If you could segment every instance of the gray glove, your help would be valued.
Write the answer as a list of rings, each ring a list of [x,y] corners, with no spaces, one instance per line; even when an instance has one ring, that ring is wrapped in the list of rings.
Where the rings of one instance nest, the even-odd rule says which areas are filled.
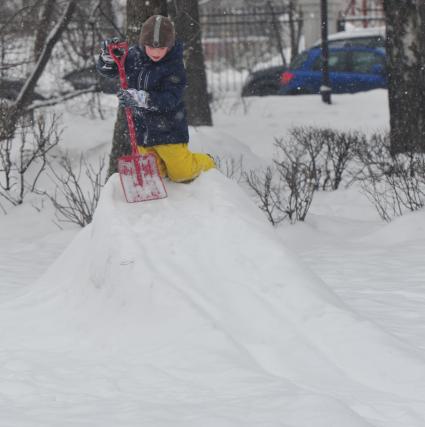
[[[149,96],[148,92],[142,90],[130,89],[126,90],[120,89],[117,94],[119,100],[119,104],[124,107],[137,108],[148,108],[148,100]]]

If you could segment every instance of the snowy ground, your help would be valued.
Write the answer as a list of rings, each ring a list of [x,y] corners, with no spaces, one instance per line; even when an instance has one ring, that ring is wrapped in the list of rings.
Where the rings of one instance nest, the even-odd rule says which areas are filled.
[[[93,223],[81,231],[69,226],[60,231],[52,222],[53,212],[47,204],[39,213],[34,199],[0,217],[0,426],[162,426],[385,427],[421,427],[425,426],[425,282],[425,211],[413,213],[387,224],[381,222],[373,207],[354,187],[316,195],[307,223],[273,229],[240,187],[214,170],[189,185],[168,184],[169,198],[154,203],[126,205],[115,176],[106,185]],[[361,94],[334,96],[332,106],[324,106],[316,96],[252,98],[244,102],[227,99],[215,115],[215,127],[192,129],[192,148],[224,157],[243,158],[247,168],[268,164],[273,154],[273,138],[282,136],[292,124],[314,124],[371,131],[388,127],[388,110],[385,90]],[[64,143],[72,155],[87,150],[93,158],[108,151],[115,106],[114,97],[105,97],[108,121],[92,120],[70,105],[64,115],[66,127]]]

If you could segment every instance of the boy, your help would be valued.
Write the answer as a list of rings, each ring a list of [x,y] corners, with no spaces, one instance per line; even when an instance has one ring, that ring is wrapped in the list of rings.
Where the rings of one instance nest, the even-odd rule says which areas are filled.
[[[159,15],[153,15],[143,24],[139,39],[139,45],[130,48],[125,64],[129,89],[118,91],[120,105],[133,108],[138,141],[138,149],[141,154],[152,153],[157,157],[160,172],[162,176],[168,176],[170,180],[177,182],[185,182],[193,180],[202,172],[215,167],[214,160],[209,155],[198,153],[193,153],[188,149],[189,133],[183,96],[186,83],[186,75],[183,62],[183,47],[181,42],[176,41],[174,26],[169,18]],[[117,67],[108,51],[108,46],[112,41],[108,40],[103,42],[100,56],[97,65],[97,70],[106,77],[115,77],[117,73]]]

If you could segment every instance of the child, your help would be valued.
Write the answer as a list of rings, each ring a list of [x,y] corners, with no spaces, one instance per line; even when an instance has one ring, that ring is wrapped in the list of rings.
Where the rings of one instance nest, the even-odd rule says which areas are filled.
[[[209,155],[191,152],[188,148],[189,135],[183,96],[186,83],[186,75],[183,62],[183,47],[181,42],[176,41],[174,26],[169,18],[159,15],[152,16],[143,24],[139,39],[139,45],[130,48],[125,64],[129,90],[120,90],[118,94],[120,105],[133,108],[138,141],[138,149],[141,154],[152,153],[157,157],[160,172],[162,176],[168,176],[171,181],[182,182],[193,180],[202,172],[215,167],[214,160]],[[115,40],[108,40],[103,42],[102,49],[97,65],[98,72],[107,77],[117,77],[117,67],[108,51],[108,45]]]

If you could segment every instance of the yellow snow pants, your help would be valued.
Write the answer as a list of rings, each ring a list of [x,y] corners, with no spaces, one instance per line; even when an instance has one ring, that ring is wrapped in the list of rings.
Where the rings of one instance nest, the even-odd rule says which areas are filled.
[[[209,156],[205,154],[191,152],[188,147],[188,143],[181,143],[179,144],[170,144],[158,145],[151,147],[145,147],[139,146],[138,149],[140,154],[152,153],[156,156],[161,176],[168,176],[171,181],[178,182],[183,182],[192,180],[198,176],[202,171],[206,171],[216,167],[214,160]]]

